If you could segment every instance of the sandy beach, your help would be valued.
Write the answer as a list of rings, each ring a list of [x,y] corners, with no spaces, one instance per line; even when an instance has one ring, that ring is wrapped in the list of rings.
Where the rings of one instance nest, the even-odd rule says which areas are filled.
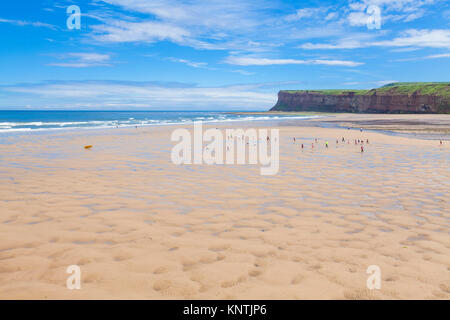
[[[174,165],[170,158],[172,125],[122,129],[92,130],[0,136],[0,299],[450,299],[450,166],[449,115],[337,115],[327,120],[356,128],[383,129],[380,122],[364,123],[355,121],[371,121],[401,118],[406,122],[395,122],[395,128],[410,128],[414,121],[422,129],[431,128],[422,122],[444,121],[442,134],[447,141],[428,140],[412,136],[400,136],[374,131],[318,126],[319,119],[286,124],[267,122],[220,124],[219,128],[277,126],[280,130],[280,169],[276,176],[261,176],[257,165]],[[366,269],[371,265],[379,265],[382,277],[381,290],[368,290]],[[68,290],[66,268],[71,265],[81,266],[81,290]],[[362,153],[354,139],[368,140]],[[91,150],[84,149],[84,145],[93,145]]]

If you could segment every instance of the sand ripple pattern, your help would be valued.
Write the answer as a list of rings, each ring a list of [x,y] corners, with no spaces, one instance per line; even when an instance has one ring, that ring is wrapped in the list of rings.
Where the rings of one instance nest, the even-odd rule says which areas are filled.
[[[449,234],[450,142],[440,148],[436,142],[355,131],[290,126],[281,128],[280,171],[276,176],[260,176],[258,166],[175,166],[170,161],[170,127],[123,129],[85,133],[60,133],[0,138],[0,298],[45,298],[230,299],[450,299],[450,238]],[[366,290],[366,268],[374,263],[382,269],[382,289],[377,291]],[[82,270],[82,290],[66,290],[66,266],[78,264]],[[363,155],[353,140],[370,139]],[[351,140],[350,144],[334,141],[341,136]],[[82,149],[87,144],[95,146],[89,151]],[[314,138],[319,141],[311,151]],[[327,140],[331,148],[323,147]]]

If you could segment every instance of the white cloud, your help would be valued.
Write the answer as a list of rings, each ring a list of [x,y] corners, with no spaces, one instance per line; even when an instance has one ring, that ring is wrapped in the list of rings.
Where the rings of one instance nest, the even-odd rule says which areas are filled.
[[[351,12],[348,16],[348,21],[351,26],[366,26],[368,22],[369,16],[364,12]]]
[[[284,46],[306,38],[319,38],[344,34],[345,30],[337,24],[337,12],[329,12],[329,8],[317,8],[301,9],[290,15],[292,19],[286,13],[286,9],[279,1],[263,0],[198,0],[194,1],[176,0],[102,0],[108,4],[107,11],[89,12],[90,15],[99,17],[100,24],[90,26],[93,31],[90,35],[95,42],[129,43],[127,42],[146,43],[161,41],[170,41],[180,45],[192,47],[197,49],[238,51],[246,53],[257,53],[278,51],[280,46]],[[311,23],[316,20],[327,21],[328,26]],[[302,19],[302,26],[298,23],[297,19]],[[311,24],[306,28],[305,23]]]
[[[87,62],[97,63],[101,63],[109,60],[110,59],[110,55],[106,54],[90,53],[69,53],[68,56],[73,57],[79,58],[81,60]]]
[[[409,22],[418,19],[425,15],[426,11],[426,6],[432,5],[436,0],[362,0],[349,5],[350,10],[352,10],[347,17],[348,23],[352,26],[365,26],[369,15],[366,11],[369,6],[378,6],[381,10],[383,21]]]
[[[155,22],[150,21],[146,22],[137,22],[113,21],[108,25],[101,25],[93,26],[94,34],[94,38],[103,42],[151,42],[163,40],[169,40],[178,43],[182,43],[186,37],[190,36],[190,32],[179,27],[165,23]]]
[[[345,66],[353,67],[363,64],[359,62],[338,60],[314,59],[310,60],[288,59],[272,59],[264,58],[248,57],[230,56],[225,59],[226,63],[234,65],[247,66],[256,66],[279,65],[290,65],[301,64],[306,65],[310,64],[317,65]]]
[[[347,82],[342,85],[348,86],[363,85],[370,85],[376,87],[380,87],[389,84],[397,82],[400,82],[396,80],[379,80],[379,81],[361,82],[356,81],[354,82]]]
[[[126,82],[96,81],[90,81],[74,82],[62,82],[0,87],[1,93],[18,94],[12,98],[15,103],[24,105],[23,101],[33,101],[33,105],[37,107],[45,101],[45,105],[54,108],[94,107],[98,108],[123,107],[123,106],[154,109],[167,109],[184,107],[188,106],[193,109],[218,108],[231,108],[266,109],[276,103],[276,92],[273,88],[280,84],[264,84],[238,85],[219,87],[201,87],[178,84]],[[66,105],[64,101],[71,101]]]
[[[203,62],[194,62],[189,60],[177,58],[171,57],[170,57],[166,59],[169,59],[167,60],[174,62],[182,63],[195,68],[205,68],[207,65],[207,63]]]
[[[303,49],[353,49],[358,48],[373,47],[377,46],[382,47],[397,47],[420,48],[450,48],[450,30],[443,29],[427,30],[421,30],[412,29],[402,32],[400,36],[399,36],[389,40],[377,41],[367,41],[344,39],[337,43],[307,43],[300,46]]]
[[[424,56],[414,57],[412,58],[398,59],[395,61],[415,61],[420,60],[437,59],[441,59],[450,58],[450,53],[444,53],[442,54],[436,54]]]
[[[360,41],[354,40],[344,40],[337,44],[333,44],[319,43],[320,44],[307,43],[300,46],[301,47],[299,48],[312,50],[317,49],[351,49],[360,48],[362,45]]]
[[[103,42],[150,42],[166,40],[180,44],[202,49],[244,48],[243,44],[249,40],[236,37],[239,35],[258,32],[258,28],[266,25],[270,20],[277,21],[274,17],[264,13],[267,8],[271,6],[270,1],[263,0],[256,2],[249,0],[217,0],[213,1],[207,0],[188,1],[176,0],[103,0],[109,4],[118,6],[127,11],[141,13],[140,18],[127,19],[123,17],[119,20],[115,17],[108,17],[103,14],[102,24],[94,26],[94,39]]]
[[[298,9],[296,13],[294,14],[288,15],[286,18],[287,21],[296,21],[300,20],[304,18],[308,18],[312,17],[317,16],[323,13],[328,9],[325,8],[301,8],[303,9]]]
[[[110,58],[110,54],[86,53],[69,53],[57,56],[61,59],[66,59],[70,60],[66,62],[58,62],[47,64],[50,66],[64,67],[75,68],[83,68],[97,66],[110,66],[109,62]]]
[[[446,58],[450,58],[450,53],[443,53],[445,54],[441,54],[429,55],[424,58],[428,59],[433,59]]]
[[[33,22],[21,20],[16,20],[4,19],[0,18],[0,23],[6,23],[15,25],[20,26],[27,26],[40,27],[44,27],[52,29],[56,29],[56,26],[49,24],[41,22]]]
[[[144,13],[155,16],[160,21],[170,22],[180,26],[201,27],[207,27],[211,29],[229,30],[249,27],[259,25],[256,12],[262,11],[260,9],[271,5],[266,1],[260,1],[256,2],[247,0],[234,1],[228,0],[201,0],[193,1],[171,0],[104,0],[104,2],[123,7],[127,10]]]
[[[441,48],[450,48],[450,30],[441,29],[431,30],[421,30],[411,29],[403,32],[401,36],[390,40],[374,42],[368,45],[375,46],[402,47],[418,47]]]
[[[332,20],[337,18],[338,17],[338,13],[336,12],[330,12],[330,14],[329,12],[325,18],[326,21]]]

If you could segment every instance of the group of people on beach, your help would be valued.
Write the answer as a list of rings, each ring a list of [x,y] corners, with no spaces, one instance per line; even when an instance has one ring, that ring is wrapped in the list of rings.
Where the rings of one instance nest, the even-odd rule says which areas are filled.
[[[355,145],[361,145],[361,152],[364,152],[364,143],[369,144],[369,139],[366,139],[365,141],[361,139],[355,139],[354,142]],[[350,139],[348,139],[346,140],[343,136],[341,142],[345,144],[346,141],[348,145],[349,143],[350,145]],[[314,145],[317,144],[318,144],[318,139],[314,139],[316,140],[312,143],[311,144],[311,148],[314,149]],[[328,141],[325,141],[325,147],[329,149],[329,145]],[[336,147],[339,143],[339,139],[336,139]],[[304,149],[304,145],[302,142],[301,147],[302,151]],[[293,139],[294,144],[296,143],[296,139],[294,136]]]

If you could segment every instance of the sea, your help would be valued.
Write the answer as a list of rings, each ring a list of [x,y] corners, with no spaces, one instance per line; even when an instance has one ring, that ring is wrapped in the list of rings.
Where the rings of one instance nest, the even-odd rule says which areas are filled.
[[[197,121],[201,121],[205,123],[247,121],[259,121],[292,119],[307,119],[317,117],[315,116],[287,115],[267,114],[240,114],[231,112],[207,111],[52,111],[46,111],[28,110],[18,111],[14,110],[0,111],[0,134],[19,132],[32,132],[58,130],[69,130],[92,129],[113,128],[132,127],[185,124],[189,124]]]

